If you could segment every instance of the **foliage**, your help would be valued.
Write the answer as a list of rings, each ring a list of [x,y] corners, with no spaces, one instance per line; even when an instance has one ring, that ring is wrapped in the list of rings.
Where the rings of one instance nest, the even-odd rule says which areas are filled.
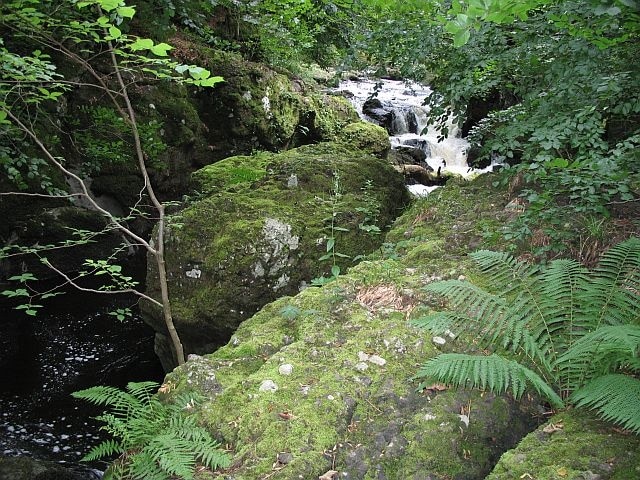
[[[430,109],[429,129],[435,126],[447,136],[447,124],[452,118],[472,143],[470,159],[484,165],[496,160],[505,162],[510,178],[521,173],[526,176],[527,190],[521,193],[531,208],[505,233],[522,247],[541,229],[551,238],[537,253],[557,255],[566,239],[552,233],[567,224],[566,231],[574,231],[577,222],[567,220],[609,214],[612,203],[638,196],[631,186],[638,180],[637,146],[640,130],[640,70],[636,59],[640,29],[640,11],[636,0],[541,1],[531,0],[520,2],[478,0],[445,2],[419,2],[409,20],[405,21],[402,7],[380,0],[368,0],[368,15],[363,16],[352,66],[367,65],[381,73],[390,73],[430,83],[434,92],[424,101]]]
[[[85,400],[95,405],[110,407],[111,411],[96,418],[105,424],[100,428],[114,437],[104,441],[90,451],[82,460],[87,461],[120,455],[107,472],[104,478],[125,479],[149,479],[168,480],[176,477],[188,480],[194,478],[194,473],[200,465],[214,470],[229,465],[229,458],[220,448],[220,444],[213,439],[207,430],[199,425],[194,414],[198,403],[202,399],[190,394],[179,395],[170,403],[163,403],[153,392],[159,387],[154,381],[127,384],[126,392],[113,387],[98,386],[72,393],[73,397]]]
[[[169,58],[170,45],[130,33],[129,22],[136,14],[136,9],[121,0],[65,0],[61,1],[11,0],[0,5],[0,60],[3,66],[3,76],[0,82],[0,160],[16,187],[26,192],[2,192],[2,195],[25,195],[59,202],[77,201],[104,216],[106,226],[102,232],[82,232],[78,238],[70,238],[57,245],[13,245],[0,251],[0,259],[32,253],[63,279],[59,286],[48,292],[27,291],[28,302],[18,307],[33,316],[39,306],[34,300],[59,291],[69,284],[79,290],[103,293],[132,293],[160,308],[179,364],[185,361],[182,345],[173,323],[167,286],[164,252],[165,207],[155,194],[148,170],[149,165],[161,165],[157,158],[167,148],[160,139],[162,127],[158,121],[138,122],[129,93],[138,81],[152,79],[178,82],[200,87],[211,87],[223,80],[203,67],[178,63]],[[142,179],[138,201],[123,218],[116,217],[91,196],[87,175],[106,165],[125,162],[135,169]],[[88,260],[86,264],[92,270],[69,274],[42,255],[44,251],[83,245],[99,234],[113,231],[125,236],[125,244],[106,260]],[[127,246],[142,246],[155,260],[159,269],[160,299],[153,298],[134,288],[137,284],[121,273],[121,267],[112,263],[115,255]],[[63,132],[56,109],[67,109],[70,94],[78,88],[92,92],[79,108],[95,131]],[[138,207],[145,198],[149,200],[157,226],[153,240],[144,239],[127,225],[132,218],[149,216]],[[86,161],[79,164],[66,157],[68,151],[58,138],[60,133],[66,134],[72,145],[80,150]],[[109,284],[97,289],[88,288],[77,280],[90,274],[111,279]],[[68,194],[53,186],[49,175],[57,174],[60,185],[65,181],[76,190]],[[116,312],[116,318],[122,319],[127,312]]]
[[[349,256],[339,252],[336,247],[337,236],[339,232],[348,232],[347,228],[339,226],[337,222],[340,216],[343,212],[340,211],[341,205],[341,198],[343,194],[342,187],[340,181],[340,175],[338,171],[333,171],[333,181],[331,195],[329,200],[324,201],[329,207],[330,216],[323,220],[329,224],[326,228],[329,234],[326,240],[326,253],[317,260],[322,261],[331,260],[331,276],[327,277],[323,276],[318,278],[312,279],[312,285],[321,286],[334,280],[340,275],[341,269],[338,263],[338,259],[350,258]]]
[[[471,255],[479,269],[485,289],[465,281],[452,280],[433,283],[426,287],[427,291],[445,296],[450,310],[431,314],[414,322],[438,334],[447,330],[460,331],[477,336],[478,348],[493,352],[489,356],[452,353],[442,354],[424,364],[416,376],[445,382],[458,386],[486,389],[500,393],[510,390],[516,399],[527,389],[533,389],[544,397],[556,408],[562,408],[566,401],[578,407],[584,406],[594,410],[603,418],[640,434],[640,413],[637,408],[640,381],[637,377],[640,370],[640,333],[638,293],[640,289],[640,239],[632,238],[613,247],[604,254],[598,267],[589,271],[573,260],[555,260],[546,268],[520,262],[507,254],[488,251],[478,251]]]

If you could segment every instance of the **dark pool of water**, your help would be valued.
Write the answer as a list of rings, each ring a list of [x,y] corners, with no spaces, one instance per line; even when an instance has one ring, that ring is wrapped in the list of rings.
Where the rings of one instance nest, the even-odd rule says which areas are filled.
[[[4,350],[0,355],[0,455],[28,455],[53,461],[76,463],[89,449],[103,438],[99,425],[92,417],[101,413],[100,409],[72,398],[70,394],[74,391],[96,385],[109,385],[123,387],[127,382],[149,380],[161,381],[164,374],[153,351],[153,333],[136,314],[121,323],[107,312],[134,303],[133,298],[119,298],[103,295],[83,295],[72,293],[60,297],[35,317],[28,317],[9,308],[0,309],[0,336],[4,337],[0,345]]]

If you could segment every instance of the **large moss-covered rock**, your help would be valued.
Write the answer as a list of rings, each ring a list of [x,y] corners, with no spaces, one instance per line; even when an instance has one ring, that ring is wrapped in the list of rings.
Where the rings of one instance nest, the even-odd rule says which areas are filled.
[[[266,153],[228,158],[198,171],[194,176],[198,189],[206,195],[172,218],[166,233],[166,255],[174,319],[187,353],[207,353],[225,343],[241,321],[249,317],[267,303],[281,296],[296,293],[315,277],[330,276],[334,264],[344,269],[354,264],[353,258],[372,251],[380,245],[383,237],[372,230],[383,229],[400,213],[408,198],[402,179],[385,160],[348,147],[342,143],[324,143],[302,147],[279,154]],[[149,319],[158,333],[157,348],[165,365],[169,365],[171,357],[166,354],[163,322],[156,311],[149,307]],[[157,277],[152,265],[147,283],[150,295],[157,295]]]
[[[210,355],[194,357],[167,376],[163,390],[168,400],[176,393],[195,389],[209,398],[200,411],[201,419],[233,450],[234,464],[221,478],[237,480],[276,478],[283,480],[322,479],[484,479],[502,452],[511,447],[536,425],[536,417],[525,404],[517,405],[511,399],[478,392],[455,391],[436,384],[420,385],[412,379],[421,363],[438,353],[432,337],[414,328],[408,321],[433,301],[420,288],[438,277],[454,278],[467,273],[464,255],[471,247],[463,243],[461,235],[471,240],[481,233],[483,225],[500,217],[505,202],[501,193],[487,195],[488,180],[453,183],[430,198],[418,202],[400,218],[387,238],[398,239],[394,245],[386,244],[381,258],[363,262],[321,289],[308,289],[291,298],[282,298],[264,307],[259,313],[242,323],[228,344]],[[457,231],[459,243],[448,254],[446,240]]]
[[[420,392],[411,379],[420,363],[437,352],[430,340],[407,323],[407,312],[421,302],[418,290],[400,287],[412,282],[403,266],[396,262],[381,264],[364,262],[348,275],[321,289],[308,289],[295,297],[278,300],[241,325],[229,344],[211,355],[192,359],[167,377],[165,385],[169,391],[198,390],[211,398],[202,411],[203,421],[234,449],[234,468],[226,478],[238,480],[259,479],[277,470],[280,479],[316,478],[332,469],[340,473],[337,478],[370,479],[483,478],[502,451],[515,443],[531,427],[531,418],[506,398],[472,392],[440,391],[438,385]]]
[[[624,433],[608,424],[596,420],[587,413],[573,410],[553,416],[546,425],[531,433],[514,449],[504,454],[487,480],[507,480],[525,478],[540,480],[555,480],[559,479],[576,480],[627,480],[640,478],[640,438],[630,433]]]
[[[235,154],[246,154],[255,149],[278,150],[319,141],[334,140],[343,127],[358,120],[357,113],[345,98],[325,94],[319,91],[317,85],[307,83],[300,78],[283,71],[278,72],[262,64],[247,61],[238,55],[210,49],[192,41],[184,36],[176,36],[172,41],[175,55],[188,63],[196,63],[210,69],[212,73],[224,77],[224,82],[211,89],[201,90],[195,98],[196,108],[208,131],[206,137],[214,159],[220,159]]]

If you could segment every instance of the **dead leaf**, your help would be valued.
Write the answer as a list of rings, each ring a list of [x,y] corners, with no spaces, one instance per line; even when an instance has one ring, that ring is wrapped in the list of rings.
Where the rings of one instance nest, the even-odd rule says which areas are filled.
[[[339,472],[334,470],[330,470],[323,474],[324,475],[318,477],[318,480],[335,480],[335,479]]]
[[[399,291],[394,285],[380,285],[367,287],[359,290],[356,296],[356,300],[364,307],[374,313],[383,309],[389,309],[403,312],[407,314],[411,312],[416,306],[415,300]]]
[[[429,390],[433,392],[439,391],[443,391],[447,390],[448,387],[445,385],[440,383],[436,383],[429,386],[425,387],[425,390]]]
[[[555,424],[551,423],[543,428],[543,432],[545,433],[552,434],[563,429],[563,427],[564,427],[562,422],[559,422]]]
[[[285,420],[289,420],[295,418],[293,414],[290,412],[284,411],[286,412],[279,412],[278,415],[281,419]]]
[[[174,387],[174,385],[170,382],[166,382],[168,383],[164,383],[159,387],[158,392],[161,393],[166,394],[170,392]]]
[[[563,467],[557,470],[557,474],[561,477],[566,477],[568,474],[567,468]]]
[[[535,477],[532,477],[529,473],[525,473],[518,478],[523,479],[532,479]]]

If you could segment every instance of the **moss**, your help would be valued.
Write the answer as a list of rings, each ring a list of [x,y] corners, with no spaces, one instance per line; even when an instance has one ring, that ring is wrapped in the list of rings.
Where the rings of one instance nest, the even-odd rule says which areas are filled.
[[[335,250],[346,257],[337,259],[343,271],[354,264],[353,258],[378,247],[383,237],[360,230],[365,215],[359,211],[374,196],[380,207],[378,226],[382,229],[396,216],[408,199],[401,177],[385,161],[339,144],[320,144],[300,147],[280,154],[260,153],[254,156],[235,156],[207,167],[193,175],[195,181],[208,196],[192,204],[171,219],[167,240],[166,258],[169,271],[173,314],[188,352],[205,353],[226,342],[240,322],[252,315],[266,303],[280,296],[294,293],[313,278],[329,273],[332,262],[318,260],[327,252],[327,239],[331,234],[331,217],[343,231],[334,231]],[[154,312],[151,318],[157,331],[163,331],[162,320]],[[373,190],[367,198],[363,189],[367,181],[373,182]],[[335,175],[339,176],[341,196],[335,197]],[[153,270],[148,282],[152,295],[156,284]]]
[[[241,323],[228,344],[204,358],[210,375],[199,375],[201,379],[214,375],[221,388],[201,410],[202,421],[233,449],[234,466],[230,474],[237,480],[261,479],[271,475],[279,479],[317,478],[332,467],[345,477],[357,479],[484,478],[501,453],[512,446],[533,427],[535,416],[509,399],[476,392],[426,390],[419,393],[411,379],[421,363],[437,353],[429,336],[407,324],[408,317],[417,315],[430,300],[420,288],[437,276],[456,276],[464,272],[464,254],[473,247],[461,242],[449,252],[447,239],[456,225],[470,238],[476,238],[480,223],[500,216],[503,203],[501,193],[487,199],[486,186],[491,179],[479,179],[472,182],[454,181],[435,197],[418,201],[398,220],[387,238],[397,243],[394,258],[379,258],[363,262],[321,289],[307,289],[293,297],[285,297],[263,307],[258,313]],[[318,185],[330,189],[332,175],[302,169],[308,163],[333,165],[329,159],[345,155],[345,146],[321,145],[267,159],[264,178],[244,184],[229,185],[222,174],[211,171],[208,180],[241,196],[265,187],[278,193],[278,187],[295,171],[300,185]],[[187,389],[189,363],[166,377]],[[259,392],[261,383],[270,379],[279,386],[276,392]],[[299,202],[289,218],[295,219],[304,201],[288,189],[285,193]],[[286,465],[275,462],[279,452],[291,453],[293,459]],[[286,363],[294,366],[290,376],[280,374],[279,367]],[[461,414],[468,415],[469,427],[462,421]],[[441,205],[443,211],[431,211]]]
[[[640,439],[632,435],[625,435],[608,425],[595,420],[583,412],[569,411],[552,417],[548,425],[553,425],[552,432],[545,433],[545,425],[529,435],[515,448],[504,454],[487,480],[502,480],[518,478],[533,478],[537,480],[574,479],[596,478],[603,479],[628,479],[640,477]]]
[[[277,150],[314,142],[334,139],[336,132],[346,124],[357,120],[358,116],[349,104],[318,92],[316,85],[282,71],[278,72],[261,64],[246,61],[236,54],[214,50],[193,42],[181,35],[172,40],[179,58],[181,54],[188,57],[188,63],[195,63],[207,67],[216,75],[222,76],[225,81],[212,89],[201,92],[196,98],[201,118],[209,127],[208,141],[216,160],[232,154],[246,154],[256,149]]]
[[[537,480],[571,478],[629,479],[639,477],[638,439],[571,411],[551,419],[561,429],[550,435],[540,429],[526,436],[537,421],[536,411],[530,405],[484,393],[433,388],[418,392],[411,379],[420,364],[437,353],[429,336],[409,325],[406,318],[419,315],[421,307],[428,308],[430,299],[420,288],[437,277],[453,277],[465,272],[465,255],[503,215],[504,193],[487,194],[490,177],[467,182],[456,180],[430,198],[418,201],[398,220],[386,239],[395,242],[394,258],[379,258],[363,262],[321,289],[311,289],[273,302],[242,323],[228,344],[205,358],[207,367],[221,385],[200,412],[201,418],[233,450],[234,466],[226,475],[237,480],[317,478],[331,468],[339,472],[340,478],[365,479],[504,479],[533,478]],[[185,385],[189,366],[175,370],[168,378]],[[264,380],[272,380],[279,386],[276,392],[259,392]],[[281,451],[292,454],[291,463],[280,464],[275,460]],[[292,375],[282,375],[278,369],[284,363],[293,365]],[[501,460],[488,478],[492,466],[501,455]],[[503,453],[510,448],[526,437],[516,449]],[[372,354],[385,361],[371,362]],[[269,173],[263,180],[268,184],[272,179]],[[260,180],[251,187],[259,188]]]
[[[348,125],[341,131],[338,140],[346,144],[377,156],[385,158],[390,149],[390,144],[387,131],[383,128],[377,125],[367,122],[356,122]]]

